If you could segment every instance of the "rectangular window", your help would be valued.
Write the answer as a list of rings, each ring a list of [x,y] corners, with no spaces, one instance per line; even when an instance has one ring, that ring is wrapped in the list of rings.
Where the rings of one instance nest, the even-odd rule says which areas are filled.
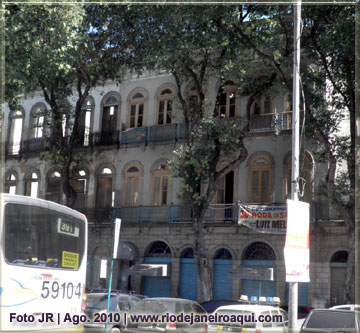
[[[138,111],[138,116],[137,127],[142,127],[143,125],[143,112],[144,106],[143,104],[139,104],[138,107],[139,108]]]
[[[91,111],[87,110],[86,111],[85,118],[85,122],[84,139],[84,146],[88,146],[89,144],[90,129],[91,121]]]
[[[158,120],[158,124],[163,124],[164,114],[164,105],[165,101],[160,101],[159,104],[159,111]]]
[[[258,202],[258,171],[253,171],[252,174],[252,180],[251,197],[251,201],[254,202]]]
[[[154,205],[160,205],[159,199],[160,183],[160,179],[159,177],[155,177],[154,180]]]
[[[86,204],[86,179],[73,179],[71,182],[72,186],[76,192],[77,195],[76,200],[74,206],[75,209],[82,209],[86,207],[85,202]]]
[[[268,202],[269,200],[269,171],[263,171],[261,175],[261,202]]]
[[[130,118],[130,128],[134,128],[135,127],[136,111],[136,105],[131,105]]]
[[[171,123],[172,111],[172,100],[168,100],[167,103],[166,121],[167,124],[170,124]]]
[[[162,182],[162,205],[166,205],[167,204],[168,188],[168,177],[163,177]]]
[[[267,114],[271,113],[271,102],[269,98],[266,98],[264,102],[264,113]]]
[[[42,138],[43,136],[43,130],[44,120],[44,116],[39,116],[34,119],[35,123],[34,126],[34,130],[33,137],[36,138]]]

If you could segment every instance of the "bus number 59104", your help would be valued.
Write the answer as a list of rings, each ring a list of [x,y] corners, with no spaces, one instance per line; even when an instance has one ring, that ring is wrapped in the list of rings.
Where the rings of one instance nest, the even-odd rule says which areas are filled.
[[[55,299],[56,298],[60,297],[61,298],[66,298],[70,299],[74,296],[76,296],[80,298],[82,294],[81,283],[78,283],[75,287],[73,283],[65,283],[60,284],[56,281],[50,282],[52,281],[44,281],[42,285],[42,292],[41,294],[42,298],[47,298],[50,296]]]

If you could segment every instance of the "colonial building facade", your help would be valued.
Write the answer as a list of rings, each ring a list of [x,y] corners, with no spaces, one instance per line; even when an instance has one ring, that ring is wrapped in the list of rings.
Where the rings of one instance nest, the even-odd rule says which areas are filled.
[[[199,286],[192,248],[194,243],[191,210],[178,194],[180,190],[180,180],[171,176],[169,163],[174,151],[185,139],[185,128],[176,96],[177,90],[171,75],[147,73],[140,77],[128,75],[120,85],[110,82],[91,90],[84,107],[83,132],[76,150],[85,157],[72,170],[72,184],[78,195],[74,208],[85,213],[89,221],[89,238],[87,286],[98,286],[100,281],[101,260],[111,261],[114,218],[121,218],[122,223],[118,258],[115,266],[113,288],[135,291],[150,296],[169,296],[197,299]],[[206,93],[208,102],[220,98],[219,115],[228,118],[250,115],[249,133],[246,139],[248,154],[246,161],[225,176],[206,215],[206,239],[207,259],[213,268],[213,294],[216,299],[237,299],[243,294],[254,296],[280,297],[283,303],[287,303],[288,288],[286,282],[283,250],[285,238],[286,200],[290,194],[292,115],[291,105],[286,95],[270,96],[255,100],[238,94],[231,82],[222,88],[216,81],[210,83]],[[343,303],[342,287],[347,261],[347,242],[346,229],[342,220],[317,190],[328,166],[316,162],[312,152],[316,145],[307,144],[301,155],[302,199],[310,203],[311,232],[310,237],[310,283],[299,284],[299,303],[305,305],[330,305]],[[46,138],[51,130],[45,126],[49,108],[39,92],[25,97],[20,109],[6,112],[6,166],[4,183],[6,192],[38,197],[63,203],[60,166],[49,164],[40,153],[46,150]],[[244,266],[273,268],[274,280],[241,279],[234,273]],[[250,227],[242,222],[242,211],[252,210],[262,213],[254,216],[255,223]],[[267,223],[266,213],[278,211],[278,222],[270,227]],[[228,163],[225,157],[218,168]],[[160,273],[153,267],[161,267]],[[191,88],[188,95],[191,99]]]

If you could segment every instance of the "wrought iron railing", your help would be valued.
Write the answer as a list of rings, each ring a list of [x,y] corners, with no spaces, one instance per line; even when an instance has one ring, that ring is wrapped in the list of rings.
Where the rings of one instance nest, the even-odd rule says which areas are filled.
[[[250,122],[249,126],[250,132],[262,132],[275,131],[292,130],[292,112],[284,112],[282,113],[277,113],[257,115],[250,115]]]
[[[113,218],[120,218],[125,222],[164,222],[168,223],[179,222],[192,222],[194,218],[193,212],[191,206],[171,205],[167,206],[147,206],[113,208]],[[238,205],[210,205],[205,215],[204,220],[207,222],[216,222],[237,221],[238,213]]]
[[[177,134],[176,130],[177,124],[170,124],[166,125],[161,125],[149,127],[148,134],[148,141],[151,142],[162,142],[175,141],[177,136]]]
[[[121,132],[120,140],[120,144],[123,145],[133,144],[138,143],[143,143],[146,141],[147,137],[147,127],[140,127],[138,128],[131,128],[125,131]]]
[[[115,218],[120,218],[123,222],[134,223],[146,223],[150,222],[155,223],[176,223],[185,222],[192,223],[194,220],[194,215],[191,206],[175,205],[170,205],[166,206],[147,206],[125,207],[108,208],[104,209],[96,208],[74,208],[86,215],[89,222],[100,225],[104,223],[114,222]],[[208,207],[204,217],[204,221],[210,223],[238,223],[239,219],[239,215],[243,207],[248,205],[247,204],[213,204]],[[317,220],[330,220],[336,217],[322,216],[316,203],[310,203],[310,221],[313,222]],[[267,205],[258,205],[263,207]],[[286,204],[278,204],[283,206]]]
[[[24,141],[21,148],[21,152],[24,153],[40,152],[45,150],[45,139],[43,138],[34,138],[36,139],[32,139],[26,140]]]
[[[97,132],[91,133],[90,137],[90,141],[91,145],[96,146],[119,145],[120,141],[120,131],[100,131],[102,132]]]

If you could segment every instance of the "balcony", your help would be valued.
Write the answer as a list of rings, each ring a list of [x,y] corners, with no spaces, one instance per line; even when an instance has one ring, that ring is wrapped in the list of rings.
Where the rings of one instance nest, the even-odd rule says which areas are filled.
[[[25,140],[22,145],[21,150],[22,153],[37,153],[45,150],[46,146],[45,145],[45,141],[47,141],[43,138],[34,138],[36,139]]]
[[[176,134],[177,134],[176,130],[177,124],[170,124],[166,125],[162,125],[149,127],[148,136],[148,141],[157,143],[160,142],[164,142],[175,141],[177,136]]]
[[[121,132],[120,140],[120,144],[123,145],[134,144],[145,143],[147,138],[147,132],[148,128],[146,127],[141,127],[137,128],[131,128]]]
[[[108,131],[99,132],[91,133],[90,135],[90,139],[91,145],[96,146],[98,146],[119,145],[120,141],[120,131],[114,131],[106,132]]]
[[[85,215],[90,223],[94,223],[100,225],[103,223],[110,223],[112,220],[112,208],[101,208],[103,209],[97,208],[74,208],[78,211]]]
[[[165,223],[188,222],[193,222],[193,215],[191,207],[187,206],[173,205],[167,206],[150,206],[128,207],[113,208],[113,218],[119,218],[123,221],[132,223],[155,222]],[[205,222],[237,222],[238,212],[238,205],[211,205],[207,211],[205,217]]]
[[[274,113],[270,114],[254,115],[250,116],[250,120],[249,129],[251,133],[265,132],[269,132],[276,131],[278,132],[286,130],[292,130],[292,112],[284,112],[282,113]]]

